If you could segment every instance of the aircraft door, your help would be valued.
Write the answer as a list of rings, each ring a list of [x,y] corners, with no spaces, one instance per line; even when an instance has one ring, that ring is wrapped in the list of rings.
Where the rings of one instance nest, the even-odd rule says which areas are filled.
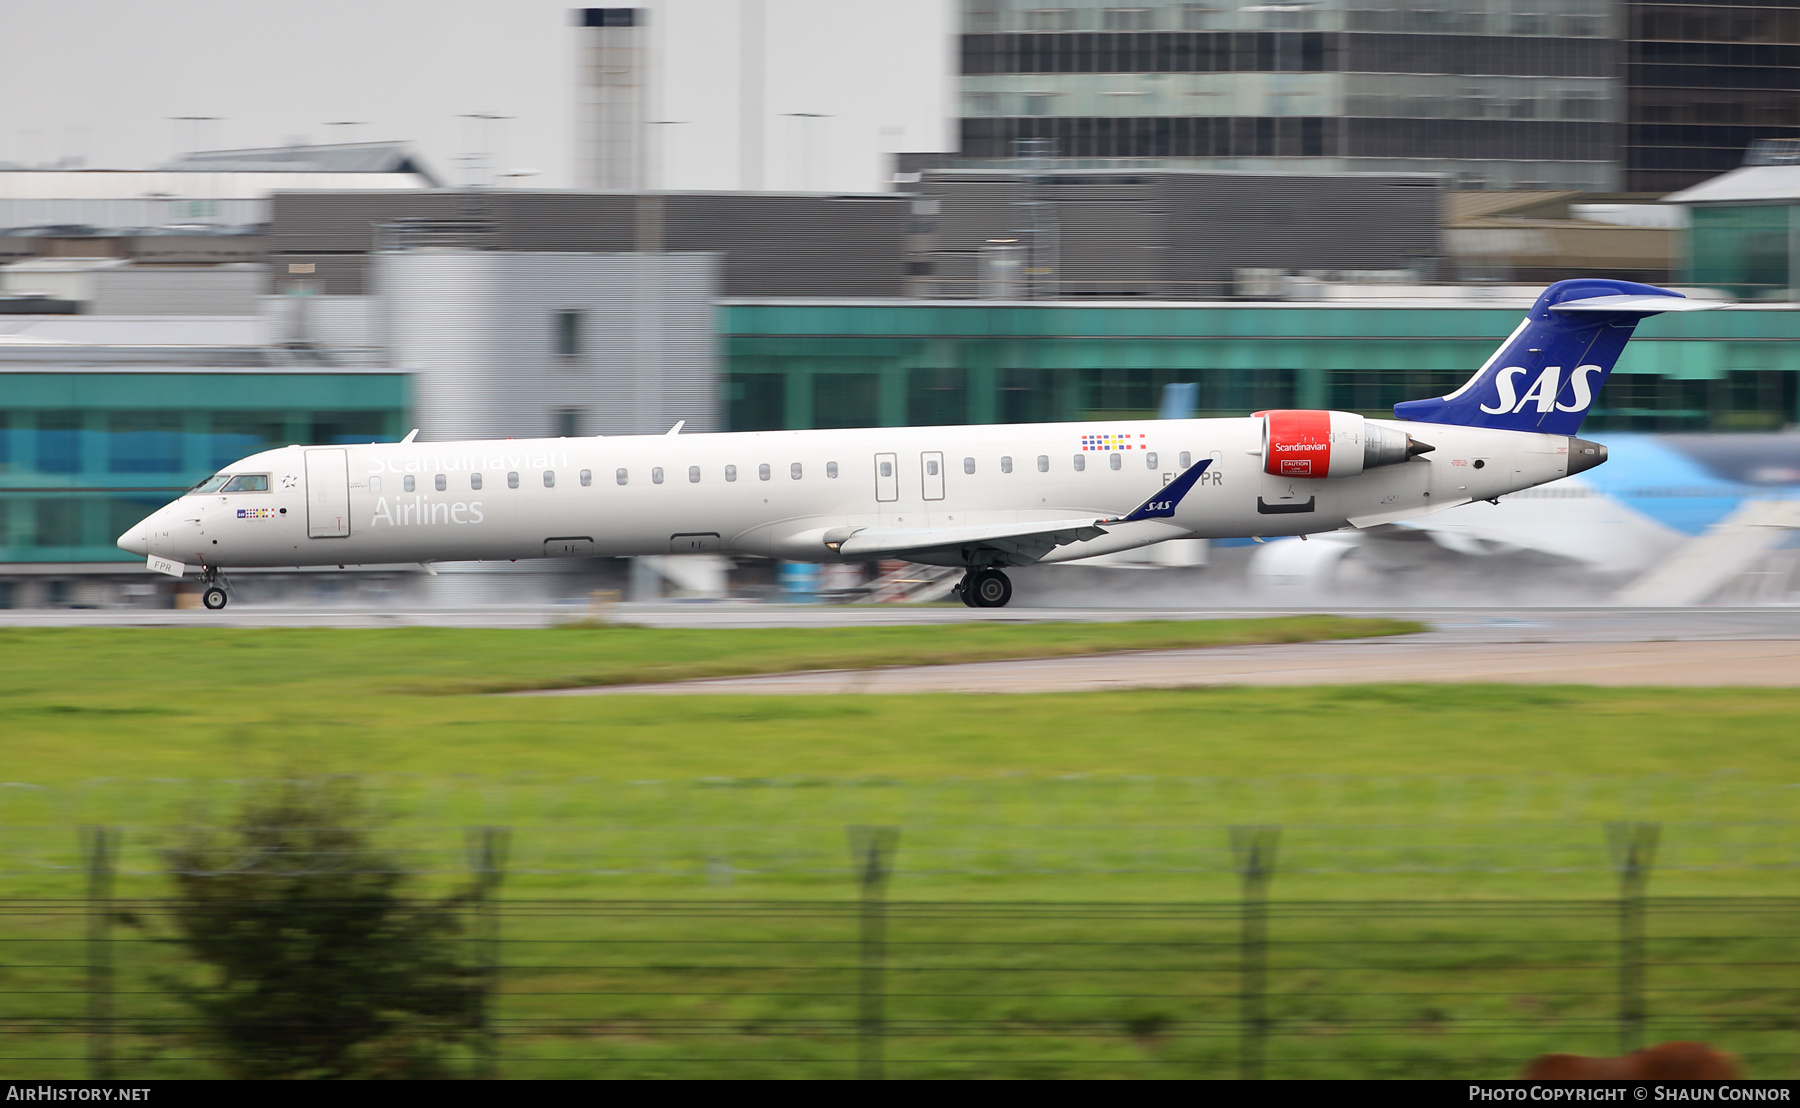
[[[898,490],[897,455],[893,453],[877,453],[875,457],[876,483],[876,501],[881,502],[892,502],[898,500]]]
[[[305,452],[308,522],[309,538],[332,537],[347,537],[350,533],[350,506],[347,453],[346,449],[310,449]]]
[[[944,496],[943,456],[941,452],[922,452],[921,458],[922,466],[922,497],[927,501],[942,500]]]

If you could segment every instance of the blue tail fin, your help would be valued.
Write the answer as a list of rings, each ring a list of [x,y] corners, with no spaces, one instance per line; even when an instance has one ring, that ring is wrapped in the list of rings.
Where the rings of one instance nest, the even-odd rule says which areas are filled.
[[[1607,279],[1561,280],[1545,290],[1515,332],[1461,388],[1441,398],[1402,402],[1393,409],[1398,419],[1574,435],[1640,320],[1660,312],[1715,307],[1714,303],[1690,301],[1680,294],[1653,286]]]

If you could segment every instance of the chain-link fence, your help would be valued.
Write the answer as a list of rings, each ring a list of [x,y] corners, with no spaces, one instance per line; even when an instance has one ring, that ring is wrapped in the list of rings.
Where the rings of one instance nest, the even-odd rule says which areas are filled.
[[[1650,898],[1646,886],[1672,835],[1656,823],[1622,822],[1588,827],[1604,868],[1586,899],[1283,900],[1290,829],[1263,824],[1224,828],[1215,843],[1235,877],[1237,896],[1215,901],[1092,902],[1067,895],[1031,901],[920,900],[891,894],[911,846],[912,830],[857,825],[833,830],[828,844],[845,879],[811,897],[607,899],[501,895],[523,836],[486,828],[463,835],[459,866],[479,893],[461,902],[461,943],[483,995],[448,1058],[455,1073],[512,1077],[639,1076],[1353,1076],[1506,1077],[1541,1052],[1612,1054],[1651,1042],[1693,1038],[1738,1055],[1748,1077],[1800,1077],[1800,897]],[[0,1069],[7,1077],[206,1076],[229,1071],[234,1063],[191,1000],[226,987],[175,935],[181,901],[119,894],[114,864],[130,854],[114,831],[91,828],[82,836],[84,896],[0,901]]]
[[[514,878],[647,877],[720,886],[766,879],[842,881],[853,870],[840,845],[844,825],[863,824],[905,827],[907,848],[895,858],[896,879],[1190,875],[1228,878],[1237,871],[1227,828],[1251,824],[1280,824],[1283,875],[1570,875],[1572,893],[1614,867],[1601,826],[1617,819],[1654,819],[1665,828],[1656,865],[1662,875],[1800,872],[1800,786],[1768,784],[1722,774],[1689,778],[1365,777],[1200,778],[1143,776],[1028,777],[909,782],[886,779],[701,779],[682,782],[519,778],[500,781],[396,775],[363,780],[384,845],[411,873],[452,876],[466,872],[462,831],[468,825],[505,826],[515,831],[508,869]],[[163,849],[187,827],[225,823],[247,783],[227,780],[110,779],[57,788],[0,781],[0,882],[49,882],[83,872],[73,827],[102,823],[122,830],[121,879],[153,878],[164,870]]]

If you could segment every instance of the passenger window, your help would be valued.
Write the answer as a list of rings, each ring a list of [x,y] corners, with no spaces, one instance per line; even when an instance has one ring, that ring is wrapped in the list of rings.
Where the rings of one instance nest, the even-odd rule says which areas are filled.
[[[802,478],[802,464],[798,462],[791,463],[790,472],[791,479],[798,480]]]
[[[267,492],[269,488],[269,478],[267,474],[243,474],[232,478],[221,491],[225,493],[244,492]],[[411,488],[409,477],[408,491]]]
[[[965,474],[973,475],[976,471],[975,459],[972,457],[964,457],[963,467]]]
[[[434,479],[434,486],[437,491],[442,492],[447,490],[447,477],[443,474],[437,474]]]
[[[621,468],[616,470],[616,481],[618,485],[623,486],[628,485],[628,469]]]
[[[1112,453],[1109,460],[1110,464],[1110,468],[1116,471],[1122,469],[1122,456],[1118,453]]]
[[[1073,467],[1076,472],[1083,472],[1085,469],[1085,455],[1078,454],[1073,456]]]
[[[826,476],[830,479],[836,479],[839,474],[838,462],[833,461],[827,463],[826,470]]]
[[[737,467],[734,465],[727,465],[725,468],[725,480],[729,483],[735,482],[737,478]]]
[[[1192,457],[1190,452],[1186,451],[1181,451],[1178,456],[1178,465],[1184,471],[1192,465]]]
[[[592,471],[588,469],[584,469],[579,472],[579,482],[582,487],[589,487],[592,483]]]
[[[543,472],[543,483],[546,488],[554,487],[555,483],[555,474],[553,470],[547,470]]]
[[[472,490],[480,491],[483,486],[483,478],[482,474],[478,472],[473,472],[470,477],[470,486]]]
[[[891,462],[887,461],[882,461],[879,468],[880,476],[885,477],[889,477],[893,476],[893,466]]]
[[[371,476],[368,483],[371,494],[380,494],[382,489],[382,482],[380,476]]]
[[[411,475],[406,475],[403,479],[403,489],[407,492],[414,492],[416,487],[415,478]],[[229,487],[226,491],[232,491]]]
[[[507,484],[509,489],[518,489],[520,485],[519,474],[517,471],[510,471],[507,475]]]
[[[1000,469],[1003,474],[1011,474],[1013,466],[1012,459],[1010,456],[1003,456],[1000,460]]]
[[[1049,460],[1048,456],[1041,455],[1037,457],[1037,470],[1042,473],[1048,472],[1049,466]]]
[[[758,475],[760,480],[767,481],[771,479],[771,468],[767,463],[759,465]]]
[[[1158,469],[1158,454],[1154,452],[1150,452],[1146,454],[1147,468],[1153,470]]]
[[[653,484],[662,484],[664,480],[664,470],[660,467],[653,467],[651,473],[651,477]]]
[[[926,473],[930,476],[937,476],[939,472],[939,462],[935,459],[931,459],[926,462]]]
[[[700,468],[697,466],[690,466],[688,470],[688,478],[691,483],[699,483],[701,476]]]

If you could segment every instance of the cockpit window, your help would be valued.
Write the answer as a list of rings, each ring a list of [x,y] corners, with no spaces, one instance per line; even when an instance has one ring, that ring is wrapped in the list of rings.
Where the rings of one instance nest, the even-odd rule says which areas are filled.
[[[202,494],[218,492],[231,477],[227,474],[215,474],[203,480],[188,490],[188,494]]]
[[[249,492],[265,492],[269,490],[269,474],[242,474],[232,478],[220,491],[226,493]]]

